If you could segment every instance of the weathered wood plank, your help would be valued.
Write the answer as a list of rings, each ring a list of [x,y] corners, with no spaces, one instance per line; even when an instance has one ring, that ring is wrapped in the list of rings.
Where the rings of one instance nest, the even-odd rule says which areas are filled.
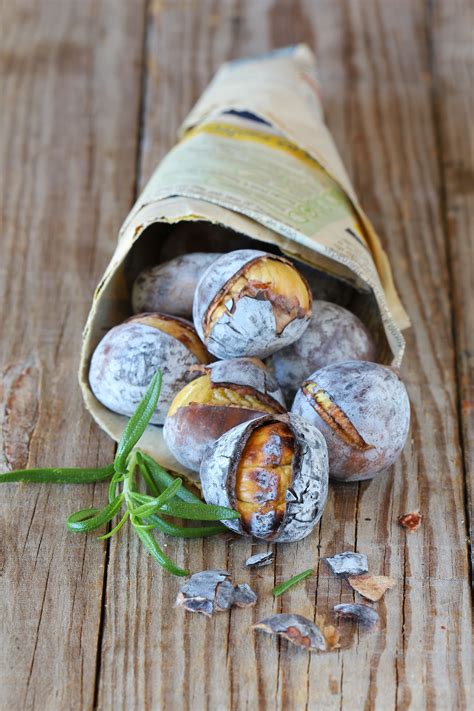
[[[447,253],[439,201],[442,180],[436,155],[438,149],[430,91],[429,16],[422,2],[278,2],[258,3],[164,2],[151,3],[148,29],[145,115],[139,185],[143,184],[159,159],[173,143],[176,128],[221,61],[304,39],[314,45],[319,57],[327,117],[362,199],[381,234],[393,262],[396,279],[413,321],[404,371],[413,405],[412,436],[402,459],[390,474],[370,484],[333,487],[319,532],[300,544],[278,548],[274,569],[250,573],[241,567],[250,551],[264,548],[244,541],[166,542],[168,553],[192,569],[226,567],[241,581],[250,581],[260,596],[257,610],[237,610],[207,621],[171,609],[180,583],[155,567],[128,534],[111,543],[99,708],[123,708],[132,705],[148,708],[245,708],[259,701],[262,708],[467,708],[469,704],[470,616],[460,447],[458,427]],[[353,547],[368,553],[372,571],[396,576],[399,585],[377,606],[382,618],[382,633],[363,636],[352,631],[354,647],[329,655],[310,658],[285,644],[251,633],[250,624],[273,610],[327,615],[335,603],[355,598],[347,585],[331,577],[321,563],[318,574],[274,603],[269,593],[274,583],[318,562],[318,556]],[[420,505],[426,519],[418,533],[409,535],[397,526],[397,515]]]
[[[460,404],[459,410],[464,456],[466,491],[468,499],[466,512],[469,517],[470,531],[472,540],[474,489],[474,312],[472,306],[474,295],[473,273],[474,195],[474,132],[472,128],[472,117],[474,113],[474,51],[472,39],[474,28],[474,8],[472,3],[458,0],[450,3],[435,2],[432,9],[432,46],[433,95],[438,134],[438,157],[443,180],[442,202],[452,289],[453,323]]]
[[[1,69],[2,95],[1,177],[2,217],[0,272],[2,338],[0,342],[0,400],[1,404],[0,469],[63,463],[72,466],[102,464],[113,455],[113,444],[97,430],[82,406],[76,379],[81,336],[93,289],[112,252],[121,219],[133,201],[141,66],[143,3],[50,1],[39,3],[25,1],[3,4]],[[104,502],[104,486],[67,487],[3,485],[1,493],[0,592],[2,614],[0,708],[83,709],[93,708],[106,546],[91,538],[66,534],[64,520],[72,510]]]

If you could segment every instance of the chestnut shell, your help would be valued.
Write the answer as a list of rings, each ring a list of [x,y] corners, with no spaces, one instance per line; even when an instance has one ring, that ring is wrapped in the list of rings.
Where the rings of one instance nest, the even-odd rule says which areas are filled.
[[[221,435],[239,424],[262,416],[262,411],[245,407],[191,403],[178,409],[166,418],[163,433],[167,446],[178,461],[192,471],[199,472],[201,462],[207,447],[218,439]],[[223,387],[237,385],[244,387],[251,394],[256,391],[263,395],[267,405],[274,404],[275,412],[282,412],[287,409],[282,394],[273,375],[262,362],[252,358],[239,358],[209,364],[206,368],[214,385]]]
[[[288,425],[294,437],[295,449],[293,460],[293,481],[286,493],[286,509],[280,524],[271,537],[265,535],[264,539],[279,542],[288,542],[300,540],[309,534],[321,517],[327,499],[328,483],[328,461],[327,450],[324,438],[318,430],[301,417],[289,414],[275,416],[268,415],[237,426],[223,435],[207,449],[201,466],[200,475],[203,495],[207,503],[226,506],[237,509],[235,493],[237,467],[246,444],[253,432],[262,425],[277,422],[282,422]],[[222,522],[229,528],[242,535],[249,535],[239,519]]]
[[[310,374],[333,363],[355,360],[374,361],[376,357],[376,348],[372,338],[366,327],[355,314],[339,305],[321,300],[313,300],[312,318],[307,329],[296,342],[273,354],[271,362],[275,376],[287,399],[292,400],[298,388]]]
[[[406,388],[395,370],[390,367],[362,361],[349,361],[328,366],[313,373],[297,392],[291,411],[302,416],[321,431],[325,438],[328,448],[330,478],[343,481],[355,481],[369,479],[382,472],[392,465],[401,453],[408,434],[410,419],[410,406]],[[337,409],[324,420],[311,403],[311,399],[304,392],[308,384],[315,383],[318,389],[325,391]],[[340,428],[335,419],[341,422],[346,418]]]
[[[197,375],[189,368],[202,362],[178,339],[154,327],[137,322],[132,319],[116,326],[109,330],[96,347],[92,356],[89,372],[89,383],[94,396],[107,408],[119,414],[131,416],[142,399],[151,380],[158,368],[162,368],[163,378],[158,407],[150,419],[150,424],[163,424],[167,412],[175,395]],[[176,318],[190,328],[194,330],[189,322]]]
[[[228,359],[245,356],[267,357],[281,348],[292,343],[300,337],[309,323],[310,313],[295,318],[285,327],[281,333],[277,334],[273,307],[270,301],[243,296],[234,305],[232,313],[224,314],[212,327],[209,334],[205,333],[204,324],[208,310],[216,296],[237,273],[248,264],[261,257],[267,257],[287,263],[297,271],[291,261],[259,250],[243,249],[224,254],[211,264],[202,276],[196,288],[193,306],[193,321],[199,336],[211,353],[220,359]],[[311,292],[304,278],[300,275],[308,290],[308,294],[311,302]]]

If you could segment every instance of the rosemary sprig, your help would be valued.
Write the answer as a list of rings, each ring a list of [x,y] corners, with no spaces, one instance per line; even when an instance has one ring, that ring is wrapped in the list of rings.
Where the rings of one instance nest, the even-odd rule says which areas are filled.
[[[88,483],[110,479],[108,490],[108,503],[101,509],[95,508],[83,509],[70,515],[66,522],[67,529],[74,533],[89,533],[107,524],[120,514],[120,519],[112,529],[98,538],[102,540],[113,537],[128,520],[133,529],[152,557],[169,572],[178,576],[189,575],[188,571],[177,566],[161,549],[152,534],[153,529],[174,537],[191,538],[204,537],[219,534],[227,529],[218,521],[240,517],[237,511],[223,507],[204,504],[201,499],[182,485],[182,480],[171,475],[147,454],[138,450],[136,446],[157,406],[162,382],[162,372],[158,370],[136,410],[130,419],[121,437],[113,463],[101,468],[50,468],[12,471],[0,475],[0,482],[75,483]],[[185,527],[163,520],[163,516],[171,516],[183,519],[217,522],[212,525]],[[149,494],[140,492],[136,479],[138,470]]]
[[[291,587],[307,577],[308,577],[314,573],[314,569],[310,568],[294,576],[288,580],[273,588],[272,593],[274,597],[278,597],[285,592]]]

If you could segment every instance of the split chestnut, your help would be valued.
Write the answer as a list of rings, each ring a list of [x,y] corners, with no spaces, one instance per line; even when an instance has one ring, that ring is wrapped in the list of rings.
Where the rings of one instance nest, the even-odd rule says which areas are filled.
[[[300,387],[293,403],[292,412],[303,417],[320,430],[326,440],[329,456],[329,469],[331,478],[344,481],[355,481],[372,478],[392,465],[401,453],[407,437],[410,419],[410,406],[406,389],[395,370],[375,363],[352,361],[328,366],[313,373]]]
[[[320,518],[327,498],[328,480],[328,461],[326,444],[320,432],[301,417],[289,414],[275,416],[268,415],[237,426],[223,435],[207,450],[201,466],[201,481],[203,494],[206,502],[235,508],[242,518],[223,522],[228,527],[238,533],[272,541],[285,542],[300,540],[310,533]]]

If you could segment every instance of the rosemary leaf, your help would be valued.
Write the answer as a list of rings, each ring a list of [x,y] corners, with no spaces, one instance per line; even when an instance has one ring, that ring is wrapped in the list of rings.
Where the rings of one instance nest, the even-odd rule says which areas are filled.
[[[152,527],[169,536],[183,538],[202,538],[220,534],[221,533],[230,531],[225,526],[219,523],[210,526],[188,527],[179,526],[165,521],[158,516],[152,516],[146,517],[154,523]]]
[[[118,446],[114,462],[116,471],[126,475],[127,472],[127,460],[130,453],[142,435],[152,416],[156,408],[160,393],[162,381],[162,370],[158,369],[151,381],[144,396],[131,417],[123,433]]]
[[[121,507],[124,497],[122,493],[109,504],[102,509],[92,508],[80,510],[70,515],[67,520],[66,525],[67,529],[72,532],[88,532],[96,529],[108,522],[117,514]]]
[[[154,559],[167,571],[177,576],[185,576],[189,575],[189,571],[178,567],[171,560],[160,548],[149,531],[141,528],[141,522],[132,517],[132,523],[137,534],[140,539]]]
[[[291,587],[307,577],[308,577],[314,573],[314,569],[308,569],[284,582],[277,586],[271,591],[275,598],[281,595]]]
[[[137,457],[137,462],[141,459],[154,483],[159,489],[161,491],[169,486],[174,481],[174,477],[170,474],[150,456],[141,451]],[[192,503],[203,504],[202,500],[197,496],[183,486],[177,494],[178,498],[188,503]]]
[[[17,470],[0,474],[0,483],[22,482],[37,483],[58,483],[62,484],[83,483],[90,483],[107,479],[113,476],[115,467],[111,464],[107,466],[99,468],[36,468],[25,470]]]
[[[184,519],[193,520],[211,521],[216,520],[228,520],[240,518],[240,514],[236,511],[229,508],[202,503],[196,504],[192,504],[181,501],[169,501],[160,507],[160,513]]]

